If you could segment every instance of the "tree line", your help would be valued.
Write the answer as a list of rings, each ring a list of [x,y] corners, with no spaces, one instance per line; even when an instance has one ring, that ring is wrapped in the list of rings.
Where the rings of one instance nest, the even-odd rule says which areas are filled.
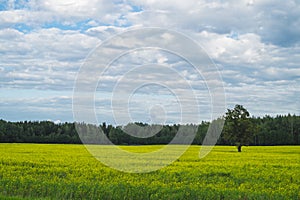
[[[227,115],[225,118],[226,119],[223,131],[217,142],[218,145],[237,145],[240,140],[242,145],[299,145],[300,120],[300,116],[292,115],[278,115],[275,117],[268,116],[260,117],[247,117],[247,123],[240,123],[245,120],[230,122]],[[192,124],[184,125],[177,124],[171,125],[150,125],[142,123],[132,123],[125,126],[114,126],[103,123],[98,126],[84,123],[80,123],[80,126],[87,134],[96,129],[103,131],[103,134],[113,143],[119,145],[135,145],[166,144],[170,142],[178,132],[179,128],[183,128],[192,130],[196,130],[196,135],[192,143],[201,145],[206,135],[209,126],[211,122],[202,121],[199,125]],[[49,143],[80,144],[82,142],[77,132],[75,123],[62,123],[56,124],[50,121],[33,121],[11,122],[0,119],[0,143]],[[134,137],[139,134],[137,129],[133,128],[138,126],[145,128],[142,130],[154,130],[153,136],[146,138]],[[240,129],[243,125],[247,126],[251,122],[251,132],[249,128],[243,129],[241,133],[229,134],[231,130]],[[246,137],[238,135],[247,132]],[[99,143],[96,141],[90,140],[90,143]],[[134,134],[129,135],[128,131]],[[234,126],[234,124],[239,126]]]

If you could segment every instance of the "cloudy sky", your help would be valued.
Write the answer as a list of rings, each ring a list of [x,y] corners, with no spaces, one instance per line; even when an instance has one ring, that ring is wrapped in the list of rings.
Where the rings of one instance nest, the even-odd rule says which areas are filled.
[[[167,34],[162,34],[160,39],[150,31],[143,32],[142,37],[137,30],[152,27],[174,31],[191,39],[200,45],[215,65],[224,89],[226,107],[231,108],[236,104],[242,104],[255,116],[274,115],[291,113],[300,114],[300,2],[291,0],[250,0],[232,1],[190,0],[186,1],[142,0],[113,1],[95,0],[0,0],[0,118],[13,121],[34,120],[74,121],[73,111],[73,92],[80,69],[93,62],[93,67],[86,75],[87,80],[96,73],[98,82],[94,91],[94,111],[99,122],[105,121],[114,124],[121,124],[130,121],[141,121],[151,123],[195,123],[212,118],[212,93],[207,85],[215,80],[208,80],[205,73],[197,70],[179,54],[163,49],[155,48],[158,43],[168,41],[172,42],[183,49],[187,48],[184,41],[171,40]],[[98,64],[109,55],[119,53],[125,48],[126,53],[113,60],[103,73],[99,74]],[[137,31],[126,42],[113,38],[117,34],[121,35],[131,30]],[[106,41],[114,41],[114,46],[102,52],[96,50]],[[128,46],[139,42],[143,43],[145,48],[133,49]],[[196,98],[196,102],[191,100],[190,95]],[[151,41],[145,43],[140,41]]]

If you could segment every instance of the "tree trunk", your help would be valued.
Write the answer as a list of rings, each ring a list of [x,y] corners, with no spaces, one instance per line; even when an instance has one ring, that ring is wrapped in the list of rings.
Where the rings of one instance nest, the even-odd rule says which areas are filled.
[[[238,152],[242,152],[241,151],[242,146],[241,145],[238,145],[237,149],[238,147]]]

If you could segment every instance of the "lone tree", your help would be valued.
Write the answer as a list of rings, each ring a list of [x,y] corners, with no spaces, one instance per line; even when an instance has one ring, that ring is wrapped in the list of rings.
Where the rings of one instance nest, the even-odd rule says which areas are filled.
[[[254,134],[255,130],[254,123],[252,123],[249,112],[241,105],[236,105],[234,109],[228,109],[225,116],[225,123],[223,131],[224,137],[227,140],[233,144],[237,145],[238,152],[241,152],[242,146],[249,145],[249,144],[253,139]]]

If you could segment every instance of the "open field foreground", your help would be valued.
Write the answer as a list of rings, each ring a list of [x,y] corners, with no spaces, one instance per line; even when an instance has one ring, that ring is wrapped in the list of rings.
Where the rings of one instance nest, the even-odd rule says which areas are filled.
[[[33,199],[300,199],[300,146],[248,147],[243,147],[243,153],[238,153],[235,147],[216,146],[210,154],[202,159],[198,158],[200,146],[191,146],[182,157],[169,166],[154,172],[138,174],[120,172],[105,166],[98,161],[81,145],[51,145],[29,144],[0,144],[0,199],[16,199],[20,198]],[[121,148],[131,151],[151,151],[162,146],[129,146]]]

